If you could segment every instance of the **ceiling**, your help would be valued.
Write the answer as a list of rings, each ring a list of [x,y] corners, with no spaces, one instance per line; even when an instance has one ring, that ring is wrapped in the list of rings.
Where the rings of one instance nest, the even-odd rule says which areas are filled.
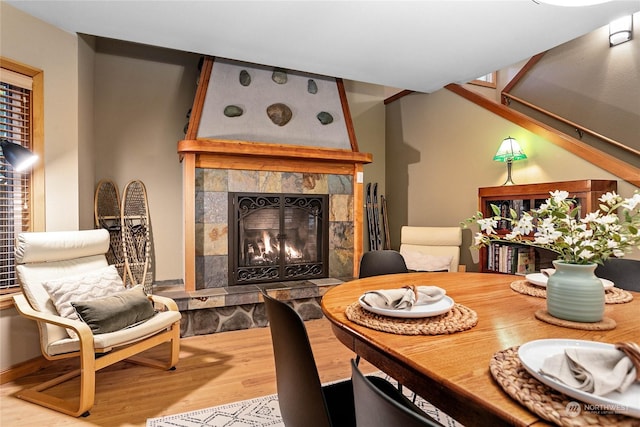
[[[233,59],[422,92],[432,92],[451,82],[462,83],[501,68],[511,65],[603,26],[614,18],[640,11],[640,1],[613,1],[585,7],[563,7],[532,0],[482,1],[221,1],[158,0],[154,1],[68,0],[1,0],[31,15],[72,33],[81,33]]]

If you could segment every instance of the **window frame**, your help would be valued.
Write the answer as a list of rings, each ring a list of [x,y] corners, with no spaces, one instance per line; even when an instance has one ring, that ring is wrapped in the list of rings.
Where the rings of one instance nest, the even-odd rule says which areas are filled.
[[[473,80],[472,80],[467,83],[474,85],[486,87],[496,89],[497,87],[497,72],[492,72]]]
[[[32,112],[32,133],[31,150],[38,155],[40,160],[33,168],[31,172],[31,191],[30,210],[31,220],[29,231],[45,231],[45,225],[44,146],[44,71],[4,57],[0,57],[0,67],[30,77],[32,81]],[[0,309],[8,308],[13,306],[12,296],[20,291],[19,286],[0,291]]]

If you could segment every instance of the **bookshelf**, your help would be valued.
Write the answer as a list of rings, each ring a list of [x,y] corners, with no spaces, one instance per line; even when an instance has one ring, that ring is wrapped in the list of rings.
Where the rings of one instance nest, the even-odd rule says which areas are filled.
[[[576,180],[533,184],[500,186],[496,187],[483,187],[478,189],[479,211],[486,217],[493,216],[492,204],[499,207],[503,216],[508,216],[509,210],[513,209],[519,214],[540,206],[549,196],[551,191],[560,190],[567,191],[571,198],[576,199],[581,211],[581,216],[598,209],[598,199],[607,192],[617,191],[617,180]],[[527,274],[545,268],[553,267],[551,262],[557,258],[554,252],[515,243],[509,243],[499,242],[479,251],[480,272],[519,274]],[[506,221],[498,224],[497,234],[507,234],[510,230],[509,225]]]

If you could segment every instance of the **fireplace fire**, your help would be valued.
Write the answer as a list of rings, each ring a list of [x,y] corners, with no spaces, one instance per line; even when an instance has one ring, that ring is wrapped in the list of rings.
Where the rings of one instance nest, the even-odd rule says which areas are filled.
[[[328,277],[328,195],[229,193],[229,246],[230,250],[229,263],[229,285],[273,282]]]

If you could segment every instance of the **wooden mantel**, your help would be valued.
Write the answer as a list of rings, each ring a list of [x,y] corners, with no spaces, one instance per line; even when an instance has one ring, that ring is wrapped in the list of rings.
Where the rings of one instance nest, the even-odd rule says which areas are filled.
[[[353,276],[357,277],[360,257],[363,251],[362,239],[357,237],[363,234],[363,206],[364,202],[363,177],[363,165],[372,162],[372,154],[356,152],[349,150],[244,141],[201,139],[191,139],[178,142],[178,153],[183,163],[185,254],[185,288],[187,292],[196,290],[195,219],[195,182],[196,168],[251,170],[333,174],[348,175],[352,176],[353,188],[354,247]]]
[[[284,171],[306,171],[314,173],[339,173],[351,172],[353,165],[371,163],[373,156],[369,153],[355,152],[351,150],[269,143],[210,139],[181,140],[178,145],[178,152],[181,157],[191,154],[196,156],[196,167],[211,168],[218,168],[222,166],[227,169],[273,170]]]

